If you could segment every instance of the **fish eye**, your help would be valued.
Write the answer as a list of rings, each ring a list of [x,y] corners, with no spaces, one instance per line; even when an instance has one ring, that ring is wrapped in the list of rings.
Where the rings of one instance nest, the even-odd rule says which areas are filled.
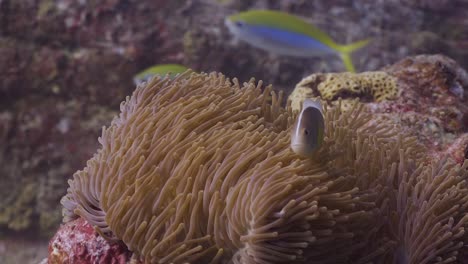
[[[235,25],[238,27],[241,27],[245,24],[241,21],[235,21]]]
[[[306,129],[305,128],[304,133],[305,135],[309,135],[309,131]]]

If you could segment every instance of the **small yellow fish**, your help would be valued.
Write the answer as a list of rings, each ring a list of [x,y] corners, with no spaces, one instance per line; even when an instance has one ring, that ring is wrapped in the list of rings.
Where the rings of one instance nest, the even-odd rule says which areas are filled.
[[[319,99],[314,100],[308,99],[304,99],[303,106],[295,124],[292,129],[291,140],[291,148],[297,155],[308,157],[312,155],[322,144],[324,136],[324,128],[325,126],[324,121],[323,108]]]
[[[176,64],[163,64],[154,66],[151,67],[146,69],[134,76],[133,80],[134,80],[135,85],[138,85],[149,80],[152,77],[156,75],[163,77],[167,74],[170,74],[170,78],[173,78],[178,74],[185,72],[188,68],[182,65]]]

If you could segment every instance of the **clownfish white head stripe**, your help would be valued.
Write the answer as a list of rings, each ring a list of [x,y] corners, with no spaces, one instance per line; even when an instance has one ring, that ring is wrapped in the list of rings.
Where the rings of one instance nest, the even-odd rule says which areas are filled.
[[[298,155],[307,157],[312,155],[322,144],[324,136],[324,128],[325,126],[324,121],[323,108],[319,99],[313,100],[305,98],[301,112],[299,114],[295,124],[292,129],[291,140],[291,148]]]

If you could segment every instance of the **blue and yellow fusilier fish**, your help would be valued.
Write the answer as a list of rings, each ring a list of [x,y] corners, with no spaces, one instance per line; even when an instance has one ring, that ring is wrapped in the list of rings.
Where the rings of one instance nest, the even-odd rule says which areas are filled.
[[[240,39],[254,46],[277,54],[301,57],[308,57],[325,56],[331,54],[338,54],[342,59],[347,70],[351,72],[355,71],[350,55],[354,51],[367,45],[370,40],[364,40],[346,45],[340,45],[334,42],[328,35],[317,28],[298,17],[283,12],[268,10],[252,10],[233,15],[226,18],[225,23],[231,33]]]
[[[173,78],[178,74],[185,72],[188,68],[182,65],[176,64],[160,64],[162,65],[158,65],[150,67],[146,69],[134,76],[133,80],[134,80],[135,85],[139,85],[143,82],[147,82],[150,78],[156,75],[162,76],[162,77],[169,73],[169,78]]]
[[[319,99],[313,100],[305,98],[301,112],[299,114],[295,124],[292,128],[291,135],[291,149],[297,154],[301,156],[310,157],[322,144],[324,137],[324,131],[325,125],[322,105]]]

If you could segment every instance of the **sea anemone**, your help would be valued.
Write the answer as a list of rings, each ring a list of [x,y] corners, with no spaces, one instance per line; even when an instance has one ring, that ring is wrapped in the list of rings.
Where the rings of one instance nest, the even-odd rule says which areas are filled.
[[[199,74],[187,72],[172,80],[158,77],[139,87],[121,105],[121,114],[113,120],[110,128],[104,128],[99,140],[101,147],[83,170],[75,173],[67,194],[62,200],[65,222],[81,216],[94,226],[100,234],[110,240],[121,240],[144,261],[150,263],[280,263],[366,263],[370,261],[391,261],[395,257],[413,261],[422,259],[439,260],[452,259],[467,239],[462,230],[465,226],[466,174],[460,166],[445,162],[431,170],[426,166],[425,149],[417,143],[415,138],[400,132],[397,125],[389,121],[375,122],[363,105],[356,103],[350,111],[342,113],[339,107],[325,110],[325,141],[313,158],[301,158],[290,149],[290,129],[296,115],[289,106],[282,106],[283,96],[252,81],[241,86],[235,78],[231,81],[220,74]],[[443,235],[443,244],[418,243],[412,231],[426,229],[418,227],[414,220],[432,225],[435,236]]]
[[[398,242],[398,246],[395,252],[395,257],[399,263],[468,263],[467,253],[468,239],[465,229],[468,225],[468,188],[466,180],[468,179],[468,160],[461,166],[451,160],[443,159],[431,164],[417,164],[413,161],[402,158],[399,165],[393,165],[389,177],[389,181],[393,182],[395,186],[392,199],[393,207],[390,214],[392,221],[390,227]]]

